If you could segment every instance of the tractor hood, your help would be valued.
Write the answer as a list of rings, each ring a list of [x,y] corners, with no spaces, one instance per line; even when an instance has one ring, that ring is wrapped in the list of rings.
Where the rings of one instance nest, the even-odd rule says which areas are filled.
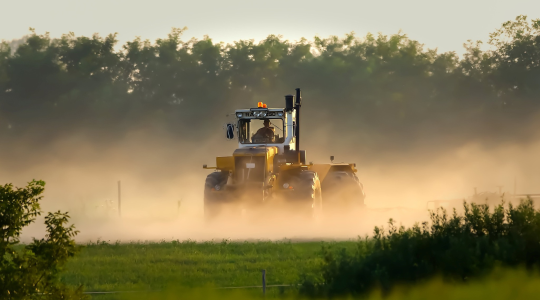
[[[237,149],[233,152],[233,156],[263,156],[267,155],[267,157],[271,157],[278,153],[277,147],[273,147],[255,146],[257,147],[241,148]]]
[[[273,159],[278,151],[277,147],[273,147],[255,146],[257,147],[242,148],[235,150],[233,154],[235,169],[235,179],[236,183],[241,184],[252,182],[262,182],[266,179],[268,174],[273,170]]]

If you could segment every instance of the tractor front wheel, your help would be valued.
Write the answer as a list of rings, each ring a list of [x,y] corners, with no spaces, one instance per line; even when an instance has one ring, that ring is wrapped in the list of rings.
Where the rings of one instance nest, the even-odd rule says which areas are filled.
[[[227,180],[228,175],[223,172],[213,172],[207,176],[205,183],[204,192],[204,218],[208,221],[213,219],[217,217],[221,211],[221,207],[223,204],[224,197],[223,190],[226,186]]]

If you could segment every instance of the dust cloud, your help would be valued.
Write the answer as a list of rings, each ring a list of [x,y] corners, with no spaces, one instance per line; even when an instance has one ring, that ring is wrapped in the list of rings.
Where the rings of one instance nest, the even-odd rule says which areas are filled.
[[[406,226],[429,220],[427,200],[466,199],[474,190],[510,193],[539,193],[540,142],[507,143],[488,146],[473,142],[436,151],[420,148],[404,151],[390,151],[367,157],[358,153],[350,144],[345,147],[336,142],[329,142],[328,132],[314,130],[315,134],[306,137],[303,148],[308,149],[308,160],[320,163],[329,162],[328,155],[334,155],[337,161],[357,162],[358,176],[365,186],[367,209],[328,215],[316,220],[298,218],[293,214],[269,209],[262,212],[226,215],[212,223],[203,222],[203,189],[205,177],[210,172],[201,168],[203,164],[213,165],[216,156],[230,155],[238,144],[225,140],[221,133],[199,142],[185,141],[167,134],[159,134],[142,131],[133,132],[116,141],[102,145],[89,142],[79,137],[66,138],[43,148],[36,149],[29,147],[22,141],[16,145],[4,145],[0,181],[20,186],[33,179],[46,180],[46,191],[42,206],[43,211],[69,211],[73,222],[80,233],[77,238],[78,242],[111,241],[207,240],[231,239],[235,240],[326,239],[350,239],[371,234],[374,226],[386,225],[389,217]],[[44,233],[41,218],[24,232],[23,241],[42,237]],[[121,218],[118,211],[118,185],[121,181]]]

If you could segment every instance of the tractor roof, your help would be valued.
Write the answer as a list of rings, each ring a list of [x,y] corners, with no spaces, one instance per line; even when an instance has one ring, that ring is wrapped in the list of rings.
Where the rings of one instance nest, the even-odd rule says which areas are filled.
[[[266,110],[270,112],[280,112],[284,111],[284,108],[250,108],[246,109],[237,109],[236,112],[248,112],[255,111]]]
[[[239,109],[235,111],[236,116],[239,118],[255,119],[266,118],[283,118],[285,114],[283,108],[253,108],[249,109]],[[257,115],[258,113],[262,113],[264,115]]]

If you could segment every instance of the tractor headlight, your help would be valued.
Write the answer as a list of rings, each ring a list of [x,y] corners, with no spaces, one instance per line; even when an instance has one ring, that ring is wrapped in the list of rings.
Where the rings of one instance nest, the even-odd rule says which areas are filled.
[[[283,112],[278,112],[277,115],[278,117],[282,117],[283,116]]]
[[[236,115],[239,119],[240,118],[244,115],[243,114],[239,112],[240,113],[236,113]]]

